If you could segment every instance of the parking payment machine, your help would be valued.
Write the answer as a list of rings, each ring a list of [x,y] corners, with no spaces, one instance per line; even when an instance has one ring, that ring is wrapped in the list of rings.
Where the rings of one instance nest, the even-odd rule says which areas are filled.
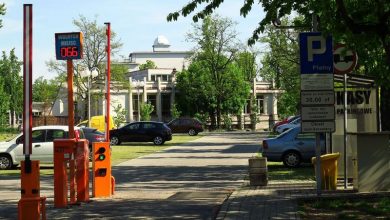
[[[94,142],[93,145],[93,188],[92,193],[94,197],[107,197],[111,196],[113,192],[112,188],[114,183],[111,176],[111,150],[109,142]]]

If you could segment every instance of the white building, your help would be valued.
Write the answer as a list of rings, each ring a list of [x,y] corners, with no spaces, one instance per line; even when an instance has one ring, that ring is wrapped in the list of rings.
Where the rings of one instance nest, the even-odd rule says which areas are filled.
[[[171,107],[175,99],[175,73],[189,67],[191,51],[172,51],[168,40],[163,36],[158,36],[154,42],[152,51],[134,52],[130,53],[129,58],[129,81],[131,84],[131,90],[125,89],[119,89],[114,86],[111,87],[111,100],[110,115],[115,116],[114,108],[119,105],[126,109],[128,114],[126,118],[127,121],[134,121],[139,120],[139,103],[148,102],[155,106],[155,110],[152,114],[152,120],[168,122],[171,118]],[[281,92],[280,90],[272,89],[272,84],[269,82],[257,81],[254,79],[253,86],[255,95],[258,108],[258,122],[256,127],[259,129],[268,129],[277,117],[277,94]],[[91,105],[91,116],[105,114],[105,100],[103,99],[93,101]],[[59,99],[57,104],[60,115],[67,114],[66,99]],[[158,68],[154,69],[139,70],[139,66],[146,63],[147,60],[152,60]],[[243,113],[243,123],[249,126],[250,120],[246,106]],[[238,121],[233,118],[233,122]],[[80,108],[85,105],[79,105]],[[52,113],[56,112],[55,108]]]

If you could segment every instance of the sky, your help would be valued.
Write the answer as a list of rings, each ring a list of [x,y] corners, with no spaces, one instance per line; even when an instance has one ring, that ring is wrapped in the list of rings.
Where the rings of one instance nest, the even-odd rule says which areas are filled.
[[[128,0],[69,0],[65,1],[45,0],[4,0],[0,2],[6,3],[6,14],[2,16],[3,26],[0,30],[0,50],[8,53],[13,47],[20,61],[23,58],[23,4],[33,4],[33,79],[43,76],[48,79],[55,77],[56,73],[50,72],[47,68],[45,62],[55,60],[54,33],[78,32],[72,21],[82,15],[89,20],[95,20],[103,26],[105,22],[110,22],[112,31],[116,32],[123,45],[117,56],[111,59],[120,61],[122,56],[127,58],[130,53],[136,51],[151,51],[154,40],[159,35],[164,35],[169,41],[171,45],[171,50],[191,50],[194,46],[185,40],[185,34],[191,31],[192,17],[179,17],[178,21],[172,22],[167,22],[166,17],[169,13],[181,9],[189,0],[146,0],[142,1]],[[239,39],[245,44],[260,20],[265,16],[259,5],[255,6],[246,18],[240,17],[239,10],[244,1],[226,0],[217,11],[219,15],[230,18],[237,23],[236,29],[239,34]]]

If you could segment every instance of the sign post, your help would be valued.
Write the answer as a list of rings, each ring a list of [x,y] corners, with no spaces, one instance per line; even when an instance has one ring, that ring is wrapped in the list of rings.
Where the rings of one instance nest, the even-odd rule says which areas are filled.
[[[318,32],[299,33],[301,73],[301,132],[312,132],[316,133],[316,171],[317,195],[321,195],[321,163],[320,159],[321,151],[321,146],[320,133],[330,132],[334,132],[335,128],[335,124],[334,120],[335,114],[334,105],[333,72],[333,60],[332,39],[330,36],[325,38]],[[313,18],[313,28],[316,32],[316,18]]]
[[[343,88],[344,94],[344,103],[343,107],[344,111],[344,119],[343,117],[344,123],[344,158],[343,156],[344,164],[344,187],[346,190],[348,184],[347,167],[347,134],[346,136],[347,130],[347,89],[346,91],[347,85],[347,73],[351,72],[355,67],[357,63],[357,54],[353,51],[346,48],[346,45],[338,44],[334,49],[333,55],[334,57],[334,72],[337,74],[344,74],[344,84]]]

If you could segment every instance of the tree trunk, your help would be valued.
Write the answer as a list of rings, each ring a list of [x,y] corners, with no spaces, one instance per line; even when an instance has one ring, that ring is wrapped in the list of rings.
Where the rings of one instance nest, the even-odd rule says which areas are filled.
[[[214,109],[210,109],[209,113],[210,121],[210,125],[209,129],[210,131],[215,129],[216,124],[215,115],[215,111]]]
[[[219,98],[217,101],[217,107],[216,111],[217,115],[217,128],[220,129],[221,127],[221,102]]]

